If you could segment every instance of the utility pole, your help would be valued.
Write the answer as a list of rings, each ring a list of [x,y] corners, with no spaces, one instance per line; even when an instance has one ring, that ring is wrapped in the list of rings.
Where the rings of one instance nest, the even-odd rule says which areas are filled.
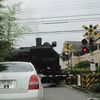
[[[97,44],[97,48],[98,54],[98,66],[100,66],[100,55],[99,57],[100,53],[100,46],[99,48],[100,44]]]

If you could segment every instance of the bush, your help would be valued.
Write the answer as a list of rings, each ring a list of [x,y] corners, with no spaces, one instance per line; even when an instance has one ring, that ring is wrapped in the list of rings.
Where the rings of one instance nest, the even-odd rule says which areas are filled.
[[[73,74],[80,74],[85,73],[89,73],[91,71],[89,69],[81,68],[82,69],[78,68],[72,68],[74,69],[70,69],[70,73]]]
[[[97,66],[96,72],[100,72],[100,65],[98,68]]]
[[[94,84],[90,87],[90,90],[93,92],[100,93],[100,83],[96,83]]]
[[[89,68],[90,66],[90,62],[88,61],[81,61],[83,62],[79,62],[79,63],[75,65],[75,68]]]

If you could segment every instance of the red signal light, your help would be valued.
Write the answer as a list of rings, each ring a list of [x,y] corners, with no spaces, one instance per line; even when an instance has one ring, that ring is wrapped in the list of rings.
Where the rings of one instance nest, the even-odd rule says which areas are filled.
[[[82,50],[83,53],[85,53],[89,50],[88,49],[87,47],[83,47]]]

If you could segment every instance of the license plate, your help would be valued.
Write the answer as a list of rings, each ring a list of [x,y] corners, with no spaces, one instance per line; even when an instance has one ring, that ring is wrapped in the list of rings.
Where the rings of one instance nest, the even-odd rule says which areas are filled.
[[[16,86],[16,81],[8,80],[0,80],[0,89],[14,89]]]

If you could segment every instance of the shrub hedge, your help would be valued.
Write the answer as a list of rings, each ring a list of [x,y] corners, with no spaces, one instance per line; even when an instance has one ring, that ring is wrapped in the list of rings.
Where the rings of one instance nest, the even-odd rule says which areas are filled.
[[[96,83],[94,84],[90,87],[90,90],[93,92],[100,93],[100,83]]]

